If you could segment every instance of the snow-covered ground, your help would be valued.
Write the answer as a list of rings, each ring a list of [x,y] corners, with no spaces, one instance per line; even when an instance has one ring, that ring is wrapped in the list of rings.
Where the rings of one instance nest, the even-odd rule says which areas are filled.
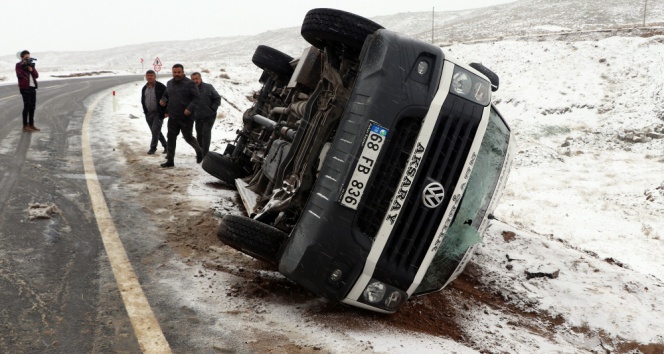
[[[493,101],[517,134],[518,152],[505,192],[469,270],[447,290],[411,301],[401,312],[388,318],[366,316],[360,311],[339,309],[320,299],[294,291],[276,272],[262,269],[249,258],[211,240],[196,257],[169,260],[170,278],[163,280],[183,305],[218,319],[218,326],[276,343],[287,337],[295,346],[276,346],[286,352],[310,351],[341,352],[437,353],[444,352],[577,353],[581,352],[658,353],[664,352],[664,222],[664,71],[662,67],[664,33],[660,27],[625,36],[624,32],[515,39],[442,47],[444,52],[469,62],[479,61],[499,74],[502,83]],[[294,27],[250,37],[202,40],[195,42],[149,44],[89,53],[49,53],[38,58],[42,76],[110,69],[118,73],[137,73],[135,58],[160,56],[165,65],[182,61],[187,72],[203,71],[203,80],[212,83],[224,98],[213,132],[212,151],[221,151],[240,125],[242,111],[252,103],[246,98],[260,87],[257,80],[261,72],[249,61],[256,45],[265,43],[296,57],[306,45]],[[489,9],[437,15],[436,40],[447,42],[491,36],[508,38],[515,35],[625,26],[641,21],[641,5],[628,0],[592,1],[563,1],[523,0]],[[181,139],[175,168],[166,172],[157,168],[162,156],[147,156],[149,134],[139,104],[141,84],[118,86],[115,113],[110,99],[103,102],[103,124],[116,124],[109,139],[126,149],[128,169],[168,175],[182,197],[183,214],[193,218],[209,209],[217,215],[243,212],[232,191],[214,187],[215,180],[196,165],[192,149]],[[430,38],[428,14],[409,13],[375,19],[384,25],[421,38]],[[429,322],[425,313],[432,304],[443,304],[451,323]],[[2,57],[0,84],[15,84],[12,58]],[[269,294],[263,297],[239,296],[239,278]],[[663,22],[664,3],[649,2],[648,22]],[[527,279],[525,271],[558,271],[558,277]],[[155,221],[170,222],[158,208],[154,210]],[[428,326],[412,326],[420,315]],[[165,69],[159,79],[166,82],[169,72]],[[186,226],[198,227],[193,221]]]
[[[451,52],[461,57],[480,60],[501,74],[503,84],[496,96],[499,109],[509,120],[519,137],[519,153],[507,192],[496,214],[518,227],[565,240],[582,249],[594,252],[601,258],[613,258],[638,271],[664,281],[664,264],[660,256],[664,251],[664,196],[658,188],[664,181],[663,72],[659,58],[664,54],[661,37],[643,38],[611,37],[603,40],[574,42],[504,42],[447,48]]]
[[[481,301],[470,305],[450,304],[457,310],[455,321],[466,339],[457,344],[448,338],[383,325],[368,331],[345,325],[332,329],[323,321],[303,321],[307,312],[322,305],[318,299],[302,303],[262,300],[260,321],[254,315],[240,316],[236,327],[282,334],[300,343],[329,351],[422,352],[628,352],[659,353],[664,346],[664,263],[660,255],[664,254],[664,141],[662,59],[662,37],[613,37],[576,41],[506,41],[445,47],[444,52],[467,61],[481,61],[500,75],[502,84],[493,101],[517,133],[518,153],[505,193],[495,213],[497,220],[492,224],[474,259],[475,289],[504,301],[503,306]],[[232,66],[208,64],[202,79],[213,84],[224,98],[214,130],[212,150],[221,151],[240,125],[242,111],[251,104],[247,98],[258,86],[259,71],[248,62]],[[211,192],[200,187],[214,179],[195,165],[193,151],[181,140],[175,169],[191,169],[187,198],[222,212],[241,212],[240,206],[232,202],[227,192]],[[147,150],[149,132],[139,109],[140,84],[118,87],[116,121],[126,119],[133,123],[129,129],[145,134],[120,138],[137,150]],[[174,281],[173,290],[186,289],[188,305],[217,311],[218,317],[256,303],[218,291],[211,299],[206,281],[183,286]],[[525,270],[559,271],[557,278],[526,278]],[[215,255],[231,252],[220,245],[213,248],[209,262],[215,263]],[[215,287],[229,287],[223,278],[213,278]],[[192,267],[173,259],[173,264],[191,271]],[[266,276],[280,281],[277,273],[265,271]],[[221,78],[222,69],[231,79]],[[306,333],[297,328],[306,323]],[[142,118],[129,120],[130,114]]]
[[[511,41],[470,45],[458,45],[445,49],[458,57],[482,62],[501,75],[501,87],[495,97],[498,109],[510,122],[518,137],[519,151],[506,191],[496,211],[497,218],[513,227],[493,225],[475,261],[485,270],[483,282],[517,305],[563,317],[568,325],[614,336],[642,343],[664,343],[664,312],[659,301],[664,290],[664,169],[663,73],[660,60],[664,53],[661,37],[610,37],[602,40],[517,42]],[[548,266],[561,271],[558,279],[525,279],[524,269]],[[507,243],[501,234],[506,228],[516,233],[516,240]],[[507,256],[514,259],[512,270],[506,270]],[[592,349],[594,342],[582,342],[581,348]]]

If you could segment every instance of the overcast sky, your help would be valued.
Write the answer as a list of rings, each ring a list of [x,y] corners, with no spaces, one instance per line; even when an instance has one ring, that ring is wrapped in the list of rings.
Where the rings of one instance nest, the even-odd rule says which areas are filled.
[[[209,0],[119,0],[105,1],[83,0],[40,0],[18,1],[2,1],[2,11],[4,15],[0,20],[0,55],[14,54],[24,49],[29,49],[34,56],[41,51],[87,51],[148,42],[257,34],[268,30],[301,25],[302,20],[307,11],[313,8],[326,7],[341,9],[366,17],[394,14],[404,12],[436,11],[450,11],[488,6],[511,2],[516,0],[467,0],[463,2],[418,0],[386,0],[382,1],[342,0],[333,1],[257,0],[233,1]]]

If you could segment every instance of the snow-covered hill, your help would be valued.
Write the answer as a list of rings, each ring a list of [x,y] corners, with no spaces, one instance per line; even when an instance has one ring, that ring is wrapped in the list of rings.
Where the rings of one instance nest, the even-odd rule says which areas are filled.
[[[437,11],[434,17],[434,43],[448,43],[488,37],[502,37],[528,35],[563,30],[567,31],[588,30],[639,24],[643,23],[644,1],[627,0],[587,1],[561,0],[522,0],[511,3],[479,9],[456,11]],[[293,56],[298,56],[308,44],[299,36],[299,23],[293,23],[293,27],[272,30],[253,36],[225,37],[197,39],[197,33],[191,32],[191,41],[156,42],[85,52],[56,52],[32,53],[39,59],[38,66],[45,72],[68,72],[102,70],[137,73],[141,71],[140,57],[145,60],[143,69],[147,70],[158,55],[166,69],[178,61],[188,67],[205,68],[213,63],[227,65],[249,61],[257,45],[268,44]],[[380,16],[372,19],[387,28],[431,42],[432,16],[431,12],[411,12],[385,16]],[[651,24],[664,22],[664,1],[649,1],[645,20]],[[0,77],[6,76],[8,81],[14,81],[11,72],[16,59],[13,55],[0,56]]]

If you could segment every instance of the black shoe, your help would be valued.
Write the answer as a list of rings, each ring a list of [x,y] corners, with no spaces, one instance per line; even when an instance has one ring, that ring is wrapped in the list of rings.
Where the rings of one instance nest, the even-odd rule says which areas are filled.
[[[174,162],[172,161],[166,161],[166,162],[159,165],[163,168],[174,167]]]
[[[202,153],[198,153],[196,159],[197,163],[201,163],[203,161],[204,155]]]
[[[162,153],[165,154],[167,153],[167,146],[164,146],[164,149]]]
[[[156,148],[152,148],[146,153],[150,155],[151,155],[155,153],[156,152]]]

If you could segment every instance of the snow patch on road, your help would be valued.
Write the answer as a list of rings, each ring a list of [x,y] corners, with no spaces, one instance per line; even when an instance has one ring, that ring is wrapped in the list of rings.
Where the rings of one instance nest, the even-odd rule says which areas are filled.
[[[34,203],[29,205],[29,207],[27,210],[29,216],[29,220],[44,219],[51,219],[55,215],[61,214],[60,210],[55,204],[51,203],[42,204],[40,203]]]

